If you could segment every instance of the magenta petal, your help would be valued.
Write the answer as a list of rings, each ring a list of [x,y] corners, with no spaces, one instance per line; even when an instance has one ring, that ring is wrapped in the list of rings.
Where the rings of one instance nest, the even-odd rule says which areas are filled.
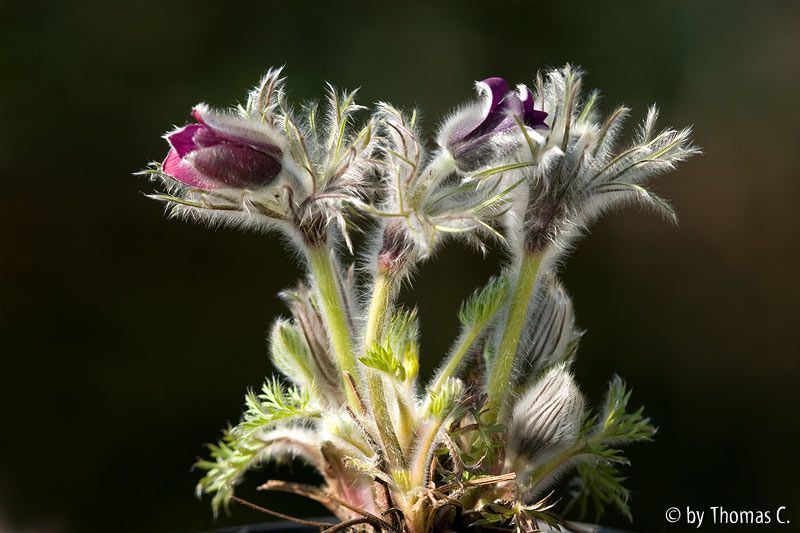
[[[208,109],[203,105],[198,105],[192,111],[192,115],[203,127],[194,137],[195,143],[199,146],[210,147],[225,142],[243,146],[251,146],[255,149],[266,153],[278,155],[282,152],[266,132],[260,130],[258,125],[249,123],[245,120],[214,112]]]
[[[217,116],[212,113],[204,115],[204,106],[199,106],[191,112],[198,123],[186,126],[168,135],[167,139],[171,147],[162,165],[163,172],[176,180],[189,186],[204,189],[235,188],[258,188],[272,183],[281,170],[280,149],[272,144],[261,142],[257,130],[251,131],[246,123],[240,124],[232,117]],[[220,122],[214,126],[215,121]]]
[[[162,165],[162,171],[176,180],[191,187],[206,189],[214,189],[223,187],[223,184],[219,184],[198,172],[192,165],[185,161],[180,157],[175,149],[171,149],[168,153]]]
[[[202,116],[202,114],[197,107],[193,108],[191,113],[193,118],[200,124],[204,126],[208,127],[208,125]],[[206,107],[201,104],[199,105],[205,109],[205,108]]]
[[[168,153],[162,164],[162,170],[164,173],[174,177],[179,168],[181,161],[181,157],[175,148],[171,148]]]
[[[196,150],[198,147],[194,140],[195,135],[199,130],[205,128],[199,124],[190,124],[167,136],[167,140],[173,149],[177,152],[177,156],[182,158],[192,151]]]
[[[200,126],[193,138],[195,144],[197,149],[211,147],[221,144],[227,141],[210,128],[204,125],[198,125]]]

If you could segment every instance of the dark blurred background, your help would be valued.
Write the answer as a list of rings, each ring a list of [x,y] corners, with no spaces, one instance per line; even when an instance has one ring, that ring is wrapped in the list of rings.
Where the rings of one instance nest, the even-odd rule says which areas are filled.
[[[86,532],[101,531],[195,531],[265,519],[241,507],[216,521],[192,492],[199,475],[189,467],[228,422],[237,420],[246,388],[259,385],[268,373],[265,336],[271,320],[284,309],[274,295],[298,277],[296,266],[278,240],[165,220],[160,205],[143,196],[153,185],[130,174],[166,153],[162,132],[188,121],[190,106],[202,100],[219,107],[236,104],[269,66],[286,64],[292,98],[299,101],[320,96],[324,81],[360,90],[362,104],[385,99],[403,107],[420,106],[429,131],[453,106],[472,96],[472,81],[495,74],[526,83],[540,67],[575,62],[589,71],[588,85],[603,89],[605,111],[624,101],[638,119],[652,101],[661,105],[663,125],[694,125],[696,141],[706,152],[658,183],[656,189],[673,202],[682,220],[678,229],[637,210],[610,215],[592,229],[562,270],[586,334],[576,369],[583,388],[596,403],[614,371],[624,377],[660,427],[656,443],[630,448],[629,486],[633,489],[634,530],[662,531],[666,507],[721,505],[731,509],[772,509],[785,504],[800,524],[800,487],[797,480],[800,360],[798,350],[799,172],[800,7],[792,1],[508,2],[266,2],[151,1],[137,2],[5,2],[0,3],[0,206],[0,531]],[[496,263],[454,247],[426,266],[418,276],[417,291],[406,296],[422,310],[425,370],[434,366],[456,332],[458,302],[495,269]],[[314,513],[320,510],[293,498],[244,492],[257,501],[292,512]],[[606,523],[624,525],[619,516],[608,516]],[[287,468],[269,475],[292,476]]]

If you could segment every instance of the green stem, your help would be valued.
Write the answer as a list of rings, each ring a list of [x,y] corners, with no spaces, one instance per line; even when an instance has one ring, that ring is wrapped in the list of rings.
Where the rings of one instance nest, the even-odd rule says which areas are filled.
[[[417,455],[412,468],[412,487],[425,487],[430,463],[431,451],[442,424],[443,420],[439,418],[433,420],[427,432],[421,436],[420,443],[417,450]]]
[[[476,327],[466,331],[457,347],[448,360],[444,368],[438,373],[433,384],[430,388],[430,392],[429,397],[435,397],[444,384],[456,371],[460,365],[464,357],[481,332],[483,327],[478,328]]]
[[[405,464],[399,440],[395,432],[393,424],[386,401],[386,393],[384,390],[383,379],[378,371],[371,369],[367,369],[367,386],[371,402],[373,409],[373,413],[378,431],[382,442],[385,454],[388,461],[393,468],[404,468]]]
[[[310,270],[318,288],[322,313],[327,326],[334,354],[339,367],[342,383],[342,387],[346,394],[348,404],[356,413],[361,411],[360,403],[355,393],[347,382],[346,373],[350,374],[358,385],[361,377],[357,369],[345,312],[345,306],[339,286],[329,248],[323,245],[310,247],[306,249]]]
[[[405,398],[411,394],[403,390],[407,386],[404,384],[395,384],[395,397],[397,398],[398,410],[398,416],[397,433],[399,445],[404,453],[408,453],[413,443],[414,431],[414,418],[411,410]]]
[[[526,319],[528,306],[532,296],[544,254],[542,250],[526,251],[522,259],[514,290],[509,306],[505,327],[499,348],[492,366],[488,384],[487,422],[492,423],[496,422],[504,407],[504,400],[509,396],[508,392],[509,384],[523,327]]]
[[[394,427],[386,401],[386,392],[384,388],[383,378],[379,372],[368,368],[366,371],[367,387],[377,428],[382,442],[387,459],[391,466],[395,468],[404,468],[405,464],[401,446]],[[395,281],[395,276],[388,272],[379,271],[376,277],[367,318],[367,326],[364,342],[364,351],[369,350],[375,342],[380,342],[386,325],[388,314],[392,304]]]
[[[602,442],[602,438],[598,435],[595,435],[582,442],[577,443],[572,447],[555,456],[531,472],[530,476],[527,482],[530,487],[534,487],[551,474],[569,461],[583,454],[588,454],[597,443]]]
[[[379,342],[386,324],[388,311],[392,302],[394,280],[390,273],[383,272],[379,272],[376,277],[367,318],[367,323],[365,337],[365,350],[368,350],[374,342]]]
[[[569,461],[581,455],[589,452],[590,447],[587,441],[583,443],[578,443],[558,454],[543,464],[531,471],[527,470],[523,467],[515,470],[512,465],[512,471],[516,471],[518,475],[515,481],[522,485],[533,489],[550,475]],[[494,488],[487,493],[481,494],[477,491],[471,495],[467,494],[461,500],[465,507],[469,504],[475,506],[479,498],[489,502],[501,497],[501,490]]]

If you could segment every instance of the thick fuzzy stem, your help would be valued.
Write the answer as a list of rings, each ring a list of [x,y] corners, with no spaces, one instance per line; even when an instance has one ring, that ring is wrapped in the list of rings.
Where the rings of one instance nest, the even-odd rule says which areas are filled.
[[[368,391],[376,424],[387,459],[394,468],[404,468],[405,462],[401,448],[386,401],[386,392],[384,388],[383,377],[375,370],[367,369],[366,374]],[[381,340],[392,304],[397,277],[388,272],[380,270],[376,277],[367,319],[367,329],[364,341],[364,348],[366,352],[372,345]]]
[[[390,273],[384,272],[379,272],[376,276],[374,282],[374,287],[371,298],[367,319],[365,339],[365,350],[369,349],[372,343],[380,341],[383,331],[385,327],[389,311],[393,300],[394,278]]]
[[[438,418],[431,421],[430,425],[420,438],[415,460],[411,470],[411,486],[416,487],[425,487],[427,484],[431,460],[433,452],[433,447],[436,443],[436,438],[442,426],[443,420]]]
[[[310,269],[319,293],[321,309],[327,326],[333,351],[338,364],[342,385],[347,397],[347,404],[355,411],[360,411],[360,405],[357,396],[347,382],[346,373],[351,374],[357,385],[360,384],[361,376],[357,368],[345,312],[344,303],[330,253],[330,249],[325,245],[308,247],[306,251]]]
[[[402,449],[404,454],[407,454],[413,443],[414,432],[415,428],[415,421],[412,409],[405,398],[411,396],[408,392],[403,390],[406,386],[403,384],[396,384],[394,393],[397,400],[398,411],[397,432],[398,440]]]
[[[508,386],[516,357],[517,350],[523,327],[526,319],[528,306],[534,291],[544,253],[540,250],[527,251],[523,257],[513,291],[499,348],[492,365],[487,388],[488,399],[485,422],[495,423],[505,407],[504,401],[508,396]]]
[[[531,488],[534,488],[554,472],[568,463],[577,457],[585,453],[590,449],[587,443],[580,443],[560,453],[535,469],[529,473],[523,473],[523,481],[527,483]]]
[[[400,443],[395,431],[386,401],[383,379],[379,372],[368,368],[367,373],[367,386],[369,393],[374,416],[376,424],[388,462],[395,468],[404,468],[405,464],[405,460],[403,456]]]

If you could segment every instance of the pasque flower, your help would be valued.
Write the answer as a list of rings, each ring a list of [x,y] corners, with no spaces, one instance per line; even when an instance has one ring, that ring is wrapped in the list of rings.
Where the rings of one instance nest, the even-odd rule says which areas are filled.
[[[167,191],[153,196],[167,203],[172,214],[282,231],[303,260],[306,275],[294,289],[282,292],[292,317],[275,321],[270,336],[270,359],[285,378],[268,380],[260,391],[246,394],[244,415],[196,466],[206,471],[197,492],[211,495],[214,512],[239,499],[233,494],[246,471],[265,461],[304,460],[321,474],[322,488],[283,481],[266,482],[260,489],[290,491],[316,500],[343,521],[329,531],[364,529],[401,533],[426,533],[487,527],[500,530],[534,531],[564,525],[562,518],[547,511],[559,503],[547,496],[533,503],[560,475],[577,468],[577,503],[612,504],[629,517],[628,495],[617,467],[626,461],[618,445],[650,439],[656,430],[640,410],[628,412],[629,390],[615,377],[601,410],[589,411],[570,370],[582,332],[576,324],[572,303],[557,277],[554,258],[601,210],[623,201],[642,200],[667,208],[643,187],[645,180],[695,153],[687,130],[654,132],[655,113],[652,109],[630,147],[619,150],[613,142],[627,110],[620,108],[602,122],[595,111],[596,96],[581,97],[579,72],[569,66],[537,76],[532,90],[523,85],[510,90],[506,80],[494,76],[477,83],[478,99],[457,111],[440,128],[436,150],[427,150],[415,116],[381,102],[361,128],[353,128],[354,94],[328,90],[326,105],[292,108],[285,100],[280,69],[269,71],[244,104],[230,111],[215,111],[202,104],[192,110],[195,121],[165,135],[170,147],[165,159],[147,170]],[[456,238],[484,247],[488,238],[506,245],[510,259],[501,272],[466,300],[458,315],[462,330],[429,384],[420,382],[420,322],[415,309],[404,309],[397,301],[402,284],[412,284],[415,267]],[[368,234],[356,264],[345,270],[338,240],[348,228],[358,223]]]
[[[333,250],[334,243],[341,237],[351,246],[348,230],[352,213],[370,188],[369,179],[375,170],[374,154],[378,143],[371,120],[358,130],[353,127],[353,115],[363,108],[355,104],[355,92],[339,92],[329,85],[326,105],[321,112],[317,104],[308,104],[298,112],[286,102],[280,69],[270,70],[250,93],[246,104],[228,112],[213,112],[203,105],[194,108],[197,122],[166,135],[171,148],[163,164],[153,163],[148,173],[162,183],[169,192],[152,196],[166,202],[172,215],[205,219],[214,224],[229,224],[281,231],[301,253],[310,272],[319,310],[324,318],[335,365],[334,374],[350,407],[358,410],[356,389],[348,387],[351,379],[358,384],[361,375],[353,352],[340,282],[341,270]]]
[[[507,413],[509,405],[498,393],[506,388],[513,371],[528,309],[542,275],[546,274],[586,227],[606,211],[626,203],[638,203],[653,207],[672,218],[673,214],[668,204],[647,190],[644,185],[653,176],[674,169],[677,164],[700,151],[690,141],[690,129],[655,131],[657,111],[651,108],[629,147],[618,149],[616,141],[628,110],[620,106],[602,121],[596,110],[597,93],[591,93],[586,99],[582,94],[582,72],[568,65],[536,76],[534,97],[552,117],[549,128],[534,136],[526,134],[526,141],[506,166],[510,179],[522,183],[513,193],[515,199],[506,219],[506,236],[511,245],[516,281],[507,312],[509,320],[498,345],[489,377],[492,407],[502,419]]]
[[[378,253],[378,263],[390,269],[404,270],[421,260],[431,257],[440,246],[450,238],[459,238],[482,249],[484,240],[503,238],[497,230],[504,211],[508,206],[508,193],[515,187],[503,186],[498,179],[492,188],[472,179],[474,172],[458,168],[458,162],[444,148],[432,154],[426,153],[413,115],[409,116],[388,104],[380,104],[377,115],[384,139],[381,148],[384,158],[381,175],[384,179],[386,193],[379,208],[373,211],[382,217],[385,227]],[[490,137],[491,126],[479,125],[462,136],[466,144],[471,139],[479,146],[481,138]],[[506,86],[501,78],[493,78],[486,84],[498,90]],[[501,102],[493,107],[503,107],[505,103]],[[479,150],[475,147],[468,150]]]
[[[476,170],[512,153],[525,141],[520,131],[521,126],[533,129],[546,128],[545,120],[547,113],[534,109],[533,93],[525,86],[521,84],[516,91],[509,92],[507,83],[503,78],[491,77],[475,84],[480,100],[459,110],[443,124],[439,134],[439,144],[452,156],[460,170],[465,171]]]
[[[354,103],[354,92],[340,93],[329,87],[325,117],[320,117],[316,104],[307,106],[304,113],[296,113],[286,101],[279,69],[270,71],[251,92],[245,105],[230,111],[214,111],[204,104],[196,105],[192,113],[196,122],[170,132],[165,137],[171,147],[163,163],[153,163],[148,173],[163,183],[169,193],[152,196],[167,202],[172,214],[206,219],[213,223],[228,223],[280,230],[293,239],[308,243],[327,241],[330,232],[338,228],[346,239],[347,215],[352,206],[359,203],[367,188],[366,179],[373,170],[373,154],[377,145],[371,122],[356,132],[352,126],[352,115],[362,108]]]
[[[523,157],[536,163],[519,171],[526,177],[526,186],[516,191],[526,197],[520,205],[524,205],[524,213],[515,213],[516,217],[524,220],[525,249],[540,250],[545,248],[564,249],[590,223],[603,213],[622,204],[643,204],[660,211],[672,219],[674,215],[668,204],[645,188],[647,181],[654,176],[674,169],[676,164],[700,152],[690,141],[691,128],[655,130],[658,111],[652,106],[630,144],[622,149],[618,148],[617,139],[629,110],[620,106],[603,121],[596,109],[598,95],[595,91],[585,98],[582,92],[582,71],[568,65],[562,69],[552,70],[537,78],[535,99],[542,102],[543,109],[554,115],[551,126],[532,147],[523,147]]]
[[[384,141],[381,146],[384,157],[383,173],[386,194],[379,210],[374,212],[384,217],[385,229],[377,255],[378,268],[408,272],[408,267],[431,256],[449,237],[458,237],[484,250],[484,238],[506,240],[498,230],[498,223],[512,202],[511,192],[522,182],[507,180],[504,171],[509,160],[516,161],[519,150],[532,136],[542,143],[544,139],[536,130],[546,128],[547,113],[535,109],[533,94],[524,84],[511,91],[505,79],[498,77],[491,77],[476,83],[479,99],[457,111],[441,125],[438,135],[439,150],[433,154],[427,154],[421,142],[415,119],[417,114],[408,116],[388,104],[381,103],[376,114],[382,127]]]
[[[281,171],[282,165],[280,159],[282,152],[271,137],[254,125],[246,121],[235,123],[228,117],[214,113],[202,104],[193,109],[192,114],[197,122],[178,129],[165,136],[171,147],[162,165],[163,172],[184,184],[201,189],[244,188],[257,188],[270,185]]]

